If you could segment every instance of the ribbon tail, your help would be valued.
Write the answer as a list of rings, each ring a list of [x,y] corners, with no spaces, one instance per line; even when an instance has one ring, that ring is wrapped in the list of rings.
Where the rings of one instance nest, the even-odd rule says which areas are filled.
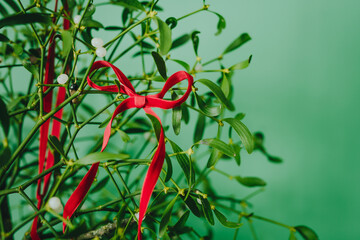
[[[99,163],[94,163],[91,167],[80,183],[70,197],[67,202],[64,208],[63,217],[66,219],[71,218],[71,217],[83,200],[88,192],[95,178],[98,169]],[[101,152],[106,148],[108,142],[111,135],[111,127],[113,119],[120,113],[127,109],[131,108],[130,104],[131,102],[126,98],[115,110],[112,117],[107,126],[104,133],[103,142]],[[63,232],[65,232],[66,227],[66,223],[63,223]]]
[[[165,155],[165,145],[163,128],[160,120],[158,116],[149,108],[144,108],[145,112],[154,116],[160,121],[161,128],[158,147],[155,153],[144,180],[140,200],[139,212],[138,231],[138,239],[140,240],[142,239],[141,232],[141,225],[144,217],[146,213],[149,202],[154,189],[158,179],[161,172],[164,161]]]
[[[79,206],[89,190],[96,176],[97,171],[98,169],[99,163],[97,163],[92,165],[90,169],[81,181],[80,183],[73,193],[70,197],[64,208],[63,216],[65,219],[69,219],[73,214]],[[66,228],[66,224],[64,221],[63,226],[63,231],[64,233]]]

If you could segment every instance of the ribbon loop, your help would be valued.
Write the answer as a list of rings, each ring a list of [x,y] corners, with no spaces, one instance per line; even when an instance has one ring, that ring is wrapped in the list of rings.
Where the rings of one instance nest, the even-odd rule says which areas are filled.
[[[111,135],[111,127],[113,119],[119,114],[127,109],[136,108],[143,108],[146,113],[156,117],[159,121],[161,129],[157,148],[145,177],[140,198],[140,203],[138,227],[138,238],[141,240],[141,224],[146,212],[149,202],[162,168],[165,156],[165,138],[163,128],[160,119],[151,108],[154,107],[164,109],[168,109],[176,107],[185,102],[191,92],[193,83],[193,79],[191,75],[184,71],[177,72],[168,78],[161,91],[157,94],[144,96],[137,94],[133,86],[126,76],[116,67],[110,63],[105,61],[98,61],[93,64],[89,74],[90,74],[97,69],[107,67],[111,67],[121,84],[119,90],[116,85],[102,86],[95,85],[88,75],[87,80],[89,86],[98,90],[112,92],[120,92],[125,95],[130,96],[122,101],[116,108],[104,132],[103,142],[101,152],[105,149]],[[63,218],[67,219],[71,217],[85,197],[96,175],[99,164],[96,162],[85,176],[69,199],[64,208]],[[167,100],[163,99],[168,90],[178,83],[187,79],[188,81],[188,86],[186,91],[182,97],[176,100]],[[63,228],[64,232],[66,224],[64,222]]]

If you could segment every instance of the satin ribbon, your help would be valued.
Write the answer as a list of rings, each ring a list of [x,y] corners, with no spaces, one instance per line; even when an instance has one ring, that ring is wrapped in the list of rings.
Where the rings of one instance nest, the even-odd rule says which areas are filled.
[[[38,173],[41,174],[45,170],[51,168],[54,164],[54,156],[52,152],[48,148],[47,158],[46,153],[47,149],[49,128],[50,124],[50,118],[40,127],[39,150]],[[55,76],[54,62],[55,58],[55,48],[56,44],[54,38],[55,34],[53,33],[50,38],[46,65],[45,67],[44,84],[52,84]],[[40,209],[42,205],[44,196],[47,192],[50,183],[51,173],[50,173],[46,175],[45,174],[44,179],[40,178],[37,183],[37,190],[36,195],[37,201],[37,208]],[[53,93],[51,90],[43,99],[43,108],[46,113],[50,112],[52,108],[52,101]],[[41,240],[37,232],[38,226],[38,216],[36,216],[33,221],[30,235],[33,240]],[[60,138],[61,123],[54,119],[52,123],[52,128],[51,135]],[[60,105],[65,99],[66,93],[65,87],[59,87],[56,103],[56,107]],[[65,19],[63,20],[64,30],[69,29],[70,25],[69,20]],[[53,115],[60,120],[62,117],[63,109],[61,109]],[[68,6],[66,1],[64,1],[64,10],[68,12]],[[54,11],[57,12],[57,7],[58,1],[56,1]],[[43,89],[44,93],[49,87],[45,86],[44,85]],[[42,187],[42,180],[44,180]],[[54,18],[53,22],[56,20]]]
[[[101,153],[105,149],[111,135],[111,127],[113,119],[120,113],[132,108],[142,108],[147,113],[157,118],[160,124],[161,129],[158,141],[158,146],[152,160],[144,180],[140,198],[138,226],[138,239],[141,240],[141,225],[147,209],[149,202],[162,168],[165,156],[165,150],[164,131],[160,119],[152,109],[153,108],[169,109],[177,107],[186,101],[192,89],[193,79],[191,75],[184,71],[179,71],[169,77],[162,89],[158,94],[143,96],[137,94],[132,84],[122,72],[116,67],[110,63],[105,61],[98,61],[93,64],[89,74],[94,71],[101,68],[108,67],[112,68],[121,84],[120,88],[119,90],[117,85],[103,86],[98,86],[87,76],[87,81],[89,86],[97,90],[117,93],[118,92],[129,97],[122,101],[116,108],[109,123],[106,128],[104,133]],[[70,218],[84,199],[92,184],[96,175],[98,169],[99,163],[97,163],[92,165],[90,169],[84,177],[76,189],[70,197],[64,208],[63,217],[66,219]],[[188,87],[184,95],[180,98],[176,100],[164,100],[163,97],[172,86],[186,79],[188,80]],[[65,231],[66,223],[63,223],[63,231]]]

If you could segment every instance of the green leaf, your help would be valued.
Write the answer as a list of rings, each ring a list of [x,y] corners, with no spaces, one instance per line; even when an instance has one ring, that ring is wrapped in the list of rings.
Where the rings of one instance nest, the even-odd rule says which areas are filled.
[[[39,13],[27,13],[25,14],[21,14],[11,15],[0,20],[0,29],[6,26],[22,25],[25,24],[36,23],[51,24],[51,19],[49,14]]]
[[[241,158],[240,153],[241,147],[237,144],[231,143],[229,144],[231,148],[232,148],[236,155],[235,158],[237,165],[240,166],[241,162]]]
[[[63,58],[67,58],[66,57],[70,52],[72,48],[72,42],[73,40],[72,35],[70,30],[62,30],[61,32],[61,36],[63,44],[62,55]]]
[[[223,77],[221,81],[221,89],[226,97],[227,98],[229,97],[231,89],[231,83],[229,79],[228,78],[224,72]]]
[[[195,82],[199,82],[208,87],[211,91],[225,106],[227,108],[232,111],[234,110],[234,106],[233,105],[227,98],[220,87],[218,85],[211,81],[207,79],[200,79]]]
[[[169,24],[170,29],[172,29],[176,27],[177,25],[177,19],[173,17],[170,17],[165,20],[165,21],[168,26]]]
[[[97,153],[92,153],[74,162],[75,164],[80,165],[87,165],[96,163],[100,162],[104,162],[110,160],[116,160],[120,161],[126,159],[128,159],[130,156],[127,154],[116,154],[104,152],[95,152]]]
[[[250,55],[250,57],[248,59],[234,65],[229,68],[230,71],[237,70],[239,70],[244,69],[248,67],[251,61],[252,57],[252,55]]]
[[[214,225],[214,218],[212,210],[209,202],[207,198],[199,197],[200,198],[203,212],[206,219],[210,224],[210,225]]]
[[[265,186],[266,184],[266,182],[259,178],[255,177],[243,177],[237,176],[235,177],[234,177],[239,183],[245,186],[250,187]]]
[[[193,139],[194,142],[196,142],[200,141],[203,137],[204,132],[205,128],[206,122],[205,116],[203,114],[199,113],[195,128]]]
[[[221,34],[222,30],[226,28],[226,23],[225,18],[221,15],[215,12],[212,12],[217,15],[219,19],[217,25],[217,29],[218,31],[214,34],[217,35]]]
[[[145,12],[145,9],[141,3],[136,0],[117,0],[115,1],[111,1],[112,4],[120,5],[126,8],[133,10],[140,10]]]
[[[317,240],[319,239],[317,235],[313,230],[306,226],[300,225],[301,226],[296,226],[295,228],[305,240]]]
[[[86,11],[84,15],[85,18],[90,17],[95,13],[96,9],[95,5],[91,4],[90,4]]]
[[[174,49],[181,46],[190,40],[190,35],[188,34],[184,34],[173,41],[171,49]]]
[[[192,186],[193,183],[195,183],[195,172],[190,159],[186,153],[182,153],[184,154],[177,154],[175,155],[178,162],[184,173],[186,178],[189,185],[190,186]],[[177,145],[177,144],[172,141],[168,139],[169,142],[172,148],[174,153],[179,153],[184,151]]]
[[[193,46],[196,56],[198,56],[198,51],[199,41],[199,37],[197,35],[201,32],[197,31],[193,31],[195,32],[192,32],[191,37],[191,41],[192,39]]]
[[[154,57],[154,60],[156,64],[158,70],[160,74],[166,82],[167,78],[166,69],[166,67],[164,59],[156,52],[154,51],[151,52],[153,59]]]
[[[291,231],[290,232],[289,240],[297,240],[296,235],[295,237],[295,232]]]
[[[184,69],[188,72],[190,72],[190,68],[189,64],[188,64],[185,62],[180,60],[174,59],[170,59],[170,60],[175,62],[179,64],[184,67]]]
[[[212,210],[214,211],[215,215],[219,221],[222,225],[228,228],[238,228],[242,226],[244,224],[242,223],[237,223],[228,221],[226,217],[220,212],[216,209]]]
[[[219,106],[214,106],[216,107],[210,106],[204,102],[200,96],[196,93],[194,93],[196,101],[197,102],[200,109],[205,115],[210,116],[216,116],[220,115],[221,111],[221,107]]]
[[[173,207],[177,199],[178,194],[170,203],[169,203],[164,211],[164,213],[161,219],[159,231],[159,236],[161,237],[163,236],[167,229],[168,224],[169,224]]]
[[[190,212],[188,209],[180,218],[177,222],[173,227],[174,229],[178,230],[182,229],[185,225],[189,217],[190,213]]]
[[[223,55],[232,51],[238,48],[250,40],[251,40],[251,38],[247,33],[243,33],[230,44],[224,51],[222,55]]]
[[[0,34],[0,42],[9,42],[10,41],[8,37],[2,34]]]
[[[175,134],[178,135],[179,135],[181,127],[182,110],[181,106],[178,106],[172,109],[172,126]],[[172,99],[174,100],[178,99],[178,97],[176,93],[174,91],[172,94]]]
[[[93,193],[97,192],[105,187],[108,182],[110,178],[107,175],[106,177],[96,183],[96,185],[91,189],[91,193]]]
[[[214,148],[213,150],[212,148],[212,151],[207,163],[207,168],[209,168],[215,165],[216,163],[220,158],[222,154],[218,149]]]
[[[10,161],[11,157],[11,151],[9,147],[7,146],[3,148],[0,152],[0,168],[2,168],[4,166]],[[1,169],[0,171],[1,173],[3,169]]]
[[[5,137],[7,137],[9,132],[10,120],[7,109],[5,102],[3,101],[1,97],[0,98],[0,118],[1,126],[2,126]]]
[[[146,114],[149,119],[151,120],[153,127],[155,133],[158,140],[159,140],[160,136],[160,133],[162,128],[161,124],[158,119],[154,116],[150,114]]]
[[[167,168],[166,175],[164,180],[165,182],[169,181],[172,176],[173,170],[173,169],[170,157],[169,157],[167,153],[165,156],[165,158],[167,166]]]
[[[62,156],[65,158],[65,153],[63,149],[63,147],[59,140],[58,139],[58,138],[52,135],[51,134],[48,138],[48,142],[49,142],[51,148],[52,148],[56,151]]]
[[[127,134],[123,131],[119,129],[116,129],[116,130],[120,135],[121,138],[124,143],[125,141],[125,143],[130,141],[130,138],[128,134]]]
[[[184,104],[181,105],[182,109],[182,116],[183,116],[182,118],[186,124],[189,123],[190,117],[189,111],[188,107]]]
[[[181,196],[181,197],[184,201],[186,205],[193,214],[198,217],[201,217],[201,215],[198,204],[197,203],[191,195],[189,195],[186,199],[185,201],[185,196]]]
[[[213,148],[217,149],[221,152],[230,157],[236,157],[236,155],[232,148],[227,144],[224,142],[220,140],[215,138],[210,138],[212,139],[203,139],[197,143],[207,145]]]
[[[86,27],[91,28],[104,28],[103,24],[89,17],[84,17],[81,24]]]
[[[161,56],[162,55],[166,55],[169,51],[171,48],[172,43],[171,36],[171,30],[167,24],[163,22],[160,18],[156,18],[157,20],[158,25],[160,33],[160,47],[159,47]]]
[[[240,120],[233,118],[228,118],[221,120],[228,123],[229,123],[234,130],[236,131],[245,147],[245,148],[249,154],[253,151],[254,147],[254,143],[252,135],[248,129]]]

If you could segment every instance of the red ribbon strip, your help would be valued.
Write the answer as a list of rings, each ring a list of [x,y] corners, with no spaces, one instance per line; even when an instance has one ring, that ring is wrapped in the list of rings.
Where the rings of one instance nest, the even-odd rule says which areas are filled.
[[[140,200],[138,228],[138,239],[141,240],[141,225],[147,209],[149,202],[162,168],[165,156],[165,145],[163,128],[160,119],[151,108],[154,107],[164,109],[169,109],[177,107],[186,101],[192,89],[193,77],[185,71],[181,71],[177,72],[168,78],[163,88],[158,94],[143,96],[137,94],[132,84],[122,72],[116,67],[110,63],[105,61],[98,61],[93,64],[89,74],[95,70],[106,67],[112,68],[121,84],[120,88],[119,90],[117,85],[103,86],[98,86],[87,76],[87,81],[89,86],[101,91],[114,92],[119,92],[124,95],[128,95],[129,97],[123,101],[116,108],[109,123],[106,128],[104,134],[101,152],[105,149],[111,135],[111,127],[113,119],[120,113],[131,108],[143,108],[146,113],[155,117],[159,120],[161,128],[157,150],[154,155],[144,180]],[[70,197],[64,208],[63,218],[67,219],[70,218],[79,206],[89,190],[98,170],[99,162],[93,165]],[[167,91],[176,84],[186,79],[188,80],[188,87],[184,95],[180,98],[176,100],[164,100],[163,98]],[[66,223],[63,223],[63,231],[65,231]]]
[[[38,173],[41,174],[45,170],[51,168],[54,164],[54,156],[50,149],[48,150],[47,159],[46,156],[46,152],[47,148],[50,119],[48,119],[40,128],[39,151]],[[53,33],[50,38],[49,45],[47,60],[45,68],[44,84],[52,84],[55,76],[54,62],[55,58],[55,48],[56,44],[54,38],[55,34]],[[36,208],[40,209],[43,202],[44,197],[47,192],[49,186],[51,175],[51,173],[44,176],[43,189],[41,194],[41,189],[42,179],[39,179],[37,183],[37,189],[36,196],[38,203]],[[52,101],[53,93],[51,90],[43,99],[43,108],[46,113],[50,112],[52,108]],[[38,226],[38,216],[36,216],[33,221],[30,235],[33,240],[41,240],[37,232]],[[51,134],[59,139],[60,135],[61,123],[54,119],[52,123],[52,130]],[[65,87],[59,87],[56,103],[56,107],[60,105],[65,99],[66,93]],[[70,25],[69,20],[65,19],[63,20],[64,30],[69,29]],[[63,109],[61,109],[53,115],[61,120],[62,117]],[[68,6],[65,0],[64,5],[65,11],[68,11]],[[44,85],[43,89],[44,93],[49,87],[45,86]],[[55,3],[55,11],[57,11],[57,6],[58,0]]]

